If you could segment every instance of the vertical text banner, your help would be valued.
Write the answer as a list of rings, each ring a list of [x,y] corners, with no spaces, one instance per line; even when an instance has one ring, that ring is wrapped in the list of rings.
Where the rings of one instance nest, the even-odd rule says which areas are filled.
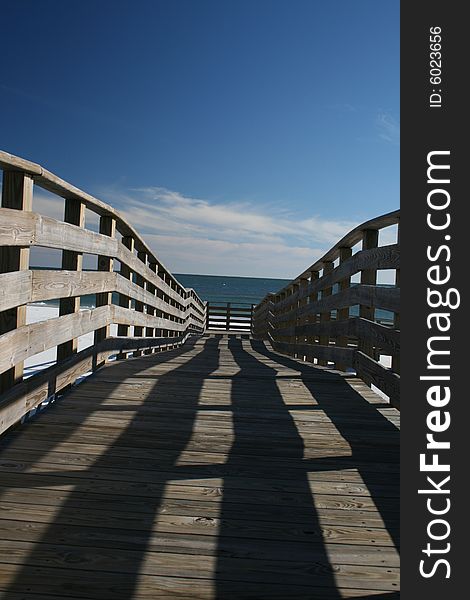
[[[466,285],[470,272],[469,191],[463,186],[470,173],[469,129],[468,74],[468,26],[463,14],[463,4],[455,1],[441,2],[431,1],[401,3],[401,189],[402,375],[401,404],[402,426],[402,461],[401,508],[402,550],[401,556],[402,594],[403,599],[456,599],[464,596],[470,574],[467,564],[470,530],[470,487],[468,483],[470,452],[470,425],[468,406],[470,402],[470,347],[466,343],[470,329]]]

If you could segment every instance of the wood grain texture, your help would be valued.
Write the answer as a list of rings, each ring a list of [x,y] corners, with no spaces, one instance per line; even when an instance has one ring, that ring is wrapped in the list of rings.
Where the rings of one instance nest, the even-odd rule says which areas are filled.
[[[100,342],[30,377],[2,395],[0,402],[0,435],[16,423],[25,415],[50,397],[66,388],[77,381],[77,379],[103,365],[109,357],[125,350],[156,348],[164,351],[169,347],[168,338],[121,338],[109,337]],[[180,336],[173,339],[173,345],[178,345],[184,343],[186,337]]]
[[[321,323],[309,323],[305,325],[300,325],[294,328],[280,328],[276,331],[278,335],[317,336],[323,333],[327,334],[333,337],[344,336],[350,338],[362,338],[370,341],[374,346],[392,354],[400,352],[400,333],[396,329],[371,321],[358,317],[354,317],[347,320],[341,321],[333,321]]]
[[[70,314],[22,326],[0,336],[0,373],[4,372],[17,364],[38,353],[63,343],[73,338],[78,337],[115,323],[127,329],[131,326],[150,327],[183,333],[186,327],[184,323],[177,323],[164,318],[137,312],[128,308],[111,305],[107,305]]]
[[[28,270],[22,271],[14,271],[0,274],[0,313],[7,310],[32,301],[32,295],[31,291],[32,285],[32,272]]]
[[[304,316],[310,313],[312,314],[335,310],[359,304],[391,311],[394,312],[399,312],[400,302],[400,290],[397,288],[385,288],[380,286],[374,285],[359,284],[329,296],[322,297],[321,299],[309,304],[298,310],[298,314]],[[290,312],[285,312],[274,320],[278,323],[292,319]],[[365,318],[369,317],[360,314]]]
[[[106,365],[33,420],[5,435],[0,446],[0,592],[8,599],[35,597],[145,599],[164,598],[228,599],[233,598],[338,598],[391,597],[398,592],[398,482],[398,412],[388,407],[357,378],[351,378],[283,356],[264,343],[214,335],[187,342],[181,349]]]
[[[0,208],[0,246],[22,247],[34,245],[74,252],[94,254],[117,259],[126,266],[129,270],[138,274],[161,290],[167,296],[177,303],[177,308],[183,309],[186,303],[182,294],[184,289],[176,285],[172,287],[154,272],[126,247],[115,239],[106,235],[89,231],[78,226],[34,213],[28,213],[16,210]]]

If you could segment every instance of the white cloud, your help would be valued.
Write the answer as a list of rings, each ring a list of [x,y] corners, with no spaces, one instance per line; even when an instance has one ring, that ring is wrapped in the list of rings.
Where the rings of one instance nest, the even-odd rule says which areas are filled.
[[[248,239],[263,237],[270,240],[292,236],[298,241],[304,239],[310,243],[334,244],[338,237],[355,225],[349,221],[333,221],[314,216],[304,219],[295,218],[291,213],[285,210],[280,210],[268,205],[255,207],[252,203],[244,202],[219,203],[185,196],[177,192],[157,187],[132,190],[116,194],[116,190],[102,190],[109,202],[118,203],[121,211],[130,217],[134,225],[161,232],[186,231],[198,236],[216,235],[223,238]]]
[[[380,111],[377,116],[376,120],[376,124],[379,132],[379,137],[384,140],[390,143],[398,144],[400,140],[400,125],[392,115],[386,111]]]
[[[220,275],[291,278],[295,276],[322,254],[324,250],[298,246],[290,246],[281,242],[274,244],[262,241],[240,242],[218,239],[197,238],[188,236],[166,235],[153,234],[145,236],[151,247],[155,248],[157,254],[172,271],[182,273],[200,273]]]
[[[115,187],[109,187],[101,190],[100,196],[119,211],[140,233],[167,267],[174,272],[292,278],[304,270],[358,223],[353,222],[328,220],[315,215],[302,219],[287,211],[268,205],[261,206],[248,202],[216,202],[191,197],[160,187],[129,190]],[[63,214],[63,202],[58,198],[38,193],[35,197],[34,210],[61,219]],[[87,214],[87,223],[95,230],[96,222],[91,223]]]
[[[269,205],[255,206],[249,202],[211,202],[204,199],[194,198],[160,187],[126,190],[107,189],[101,191],[109,203],[118,204],[120,212],[141,232],[168,267],[177,272],[200,272],[215,274],[279,277],[294,277],[320,256],[357,223],[347,221],[332,221],[314,215],[304,219],[297,218],[288,211],[279,209]]]

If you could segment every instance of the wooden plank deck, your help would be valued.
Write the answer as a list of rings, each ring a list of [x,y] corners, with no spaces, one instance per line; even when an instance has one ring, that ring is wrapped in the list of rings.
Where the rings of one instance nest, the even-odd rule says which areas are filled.
[[[5,600],[74,598],[103,599],[159,598],[268,599],[391,598],[398,597],[398,467],[399,455],[398,412],[386,404],[358,379],[350,378],[282,356],[261,342],[208,335],[178,350],[109,364],[34,419],[3,437],[0,442],[0,597]]]

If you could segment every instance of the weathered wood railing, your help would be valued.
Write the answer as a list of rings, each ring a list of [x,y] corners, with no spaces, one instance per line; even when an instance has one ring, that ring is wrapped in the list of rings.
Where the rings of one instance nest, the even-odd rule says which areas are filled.
[[[379,231],[393,225],[399,225],[399,210],[364,223],[350,232],[320,259],[279,292],[267,295],[255,308],[253,318],[253,336],[271,341],[274,350],[324,366],[330,364],[341,370],[351,368],[369,385],[373,384],[389,397],[391,403],[399,409],[399,363],[400,353],[399,330],[399,227],[396,228],[396,244],[379,246]],[[377,285],[377,273],[381,270],[394,270],[394,285]],[[386,323],[377,313],[377,309],[393,313],[393,317]],[[391,368],[385,366],[378,361],[384,355],[391,358]],[[352,283],[351,278],[360,273],[360,282]],[[362,242],[362,248],[353,254],[353,247]]]
[[[0,434],[45,400],[72,384],[82,375],[101,366],[113,354],[119,359],[179,346],[191,335],[205,332],[206,308],[193,289],[185,289],[165,267],[131,225],[112,207],[71,185],[34,163],[0,151],[0,167],[3,171],[2,200],[0,217]],[[31,270],[28,265],[31,246],[60,249],[62,253],[62,270]],[[35,213],[34,191],[35,185],[51,193],[64,202],[64,217],[62,221]],[[24,360],[57,345],[57,363],[26,380],[23,376]],[[26,318],[27,303],[59,299],[59,317],[28,324]],[[99,216],[99,233],[87,229],[85,219],[86,208]],[[94,331],[94,345],[77,353],[78,337]],[[98,256],[96,271],[82,271],[83,253]],[[95,309],[80,310],[80,296],[96,294]],[[111,324],[118,324],[117,337],[110,336]],[[113,292],[118,293],[119,305],[113,304]]]
[[[206,314],[206,329],[216,331],[226,331],[244,333],[251,333],[252,319],[254,305],[250,304],[213,302],[208,302]]]

